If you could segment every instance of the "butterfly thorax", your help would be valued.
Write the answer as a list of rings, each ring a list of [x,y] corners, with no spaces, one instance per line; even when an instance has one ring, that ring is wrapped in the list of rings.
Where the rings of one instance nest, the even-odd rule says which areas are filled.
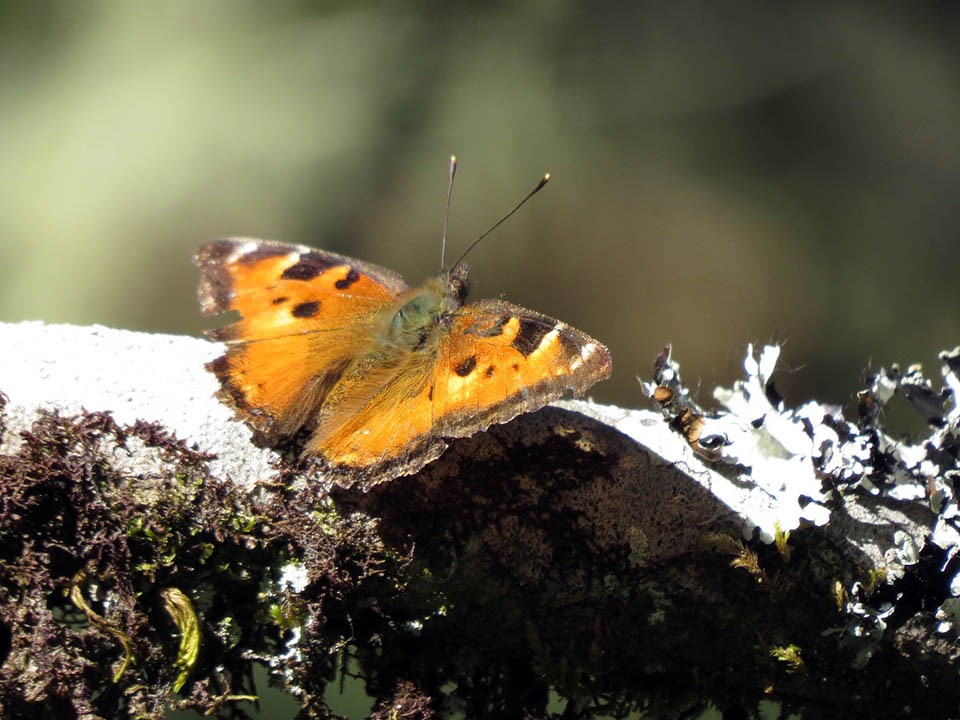
[[[462,305],[467,293],[466,266],[461,266],[450,272],[444,272],[438,277],[430,279],[421,286],[404,294],[391,309],[391,315],[386,332],[388,343],[394,347],[415,351],[434,345],[445,324]]]

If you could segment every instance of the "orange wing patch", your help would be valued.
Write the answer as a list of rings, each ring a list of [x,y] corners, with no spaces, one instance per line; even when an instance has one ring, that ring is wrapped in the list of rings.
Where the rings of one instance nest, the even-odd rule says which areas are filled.
[[[341,327],[352,319],[374,313],[407,289],[401,278],[390,271],[345,257],[307,247],[242,239],[227,239],[208,244],[199,251],[195,259],[202,272],[199,297],[203,314],[210,315],[235,310],[244,318],[238,323],[209,333],[218,339],[248,341],[335,326]]]
[[[391,271],[312,248],[240,238],[217,241],[204,246],[194,259],[202,274],[198,295],[205,316],[235,310],[242,316],[239,322],[207,332],[214,338],[228,342],[228,352],[207,366],[222,382],[221,396],[272,443],[294,434],[303,426],[337,381],[344,368],[371,340],[373,320],[407,285]]]

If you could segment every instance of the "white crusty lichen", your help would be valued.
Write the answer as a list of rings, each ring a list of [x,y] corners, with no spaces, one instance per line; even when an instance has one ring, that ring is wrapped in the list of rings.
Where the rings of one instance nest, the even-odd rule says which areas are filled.
[[[659,401],[665,414],[685,436],[695,451],[706,460],[741,467],[749,477],[751,490],[748,496],[730,504],[740,512],[744,521],[744,534],[749,538],[757,528],[764,542],[773,542],[778,528],[787,531],[795,530],[804,522],[822,525],[829,520],[828,492],[824,490],[817,468],[825,441],[836,437],[836,433],[822,423],[812,424],[809,416],[839,411],[810,403],[797,410],[788,410],[773,389],[771,378],[779,355],[779,347],[765,346],[757,359],[750,345],[744,364],[746,379],[735,382],[732,388],[716,388],[713,396],[726,409],[708,413],[693,402],[680,377],[679,366],[666,351],[658,360],[654,382],[644,384],[646,392]]]
[[[772,378],[781,348],[767,345],[756,356],[751,345],[744,360],[745,378],[712,393],[720,408],[707,411],[694,402],[667,347],[657,360],[654,380],[643,384],[646,392],[657,401],[665,418],[708,463],[728,465],[748,492],[727,503],[741,515],[747,537],[758,531],[761,541],[773,542],[778,527],[788,531],[804,526],[822,526],[831,522],[831,509],[844,505],[844,514],[866,496],[889,517],[910,517],[910,526],[883,525],[878,538],[877,569],[885,579],[879,587],[851,584],[847,612],[861,619],[860,631],[873,633],[905,620],[897,610],[907,590],[927,594],[918,603],[925,610],[939,610],[939,631],[955,628],[956,602],[950,599],[960,595],[960,531],[955,484],[960,474],[960,348],[940,354],[942,383],[938,390],[916,364],[903,371],[896,365],[867,373],[866,387],[857,394],[856,420],[848,420],[840,407],[812,401],[790,409],[776,390]],[[927,430],[912,437],[895,436],[885,425],[885,408],[898,397],[925,422]]]

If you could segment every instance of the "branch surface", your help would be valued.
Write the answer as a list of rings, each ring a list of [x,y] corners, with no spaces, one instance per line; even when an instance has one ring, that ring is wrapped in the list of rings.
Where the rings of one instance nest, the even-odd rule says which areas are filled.
[[[256,692],[249,671],[254,660],[269,666],[272,680],[301,697],[304,717],[334,717],[322,698],[348,658],[360,669],[378,717],[404,708],[413,717],[445,716],[455,708],[471,717],[547,717],[551,693],[560,697],[564,717],[618,716],[635,710],[690,717],[712,704],[733,715],[752,715],[767,696],[812,717],[827,710],[848,716],[895,717],[906,704],[937,714],[960,701],[953,669],[955,634],[946,612],[956,569],[948,549],[926,542],[938,519],[926,497],[903,499],[862,489],[833,493],[813,458],[787,453],[789,430],[773,428],[761,441],[730,418],[710,417],[685,400],[665,361],[648,391],[664,404],[664,414],[568,401],[460,441],[417,475],[385,483],[366,494],[332,488],[320,478],[302,478],[279,455],[251,444],[251,432],[214,398],[216,379],[202,368],[220,349],[203,340],[95,328],[0,323],[0,390],[4,395],[0,474],[6,504],[0,516],[0,540],[11,550],[0,561],[0,616],[12,639],[0,672],[0,711],[12,718],[66,706],[78,717],[161,716],[167,702],[229,716]],[[35,663],[39,647],[58,647],[48,663]],[[870,697],[888,698],[879,710]]]

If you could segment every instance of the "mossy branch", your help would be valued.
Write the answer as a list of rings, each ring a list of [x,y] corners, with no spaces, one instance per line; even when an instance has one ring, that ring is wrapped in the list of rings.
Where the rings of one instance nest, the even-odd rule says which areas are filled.
[[[444,717],[454,709],[476,717],[616,716],[641,709],[655,716],[689,717],[711,704],[730,716],[752,716],[766,698],[811,716],[900,717],[908,705],[916,716],[948,716],[960,705],[950,583],[957,569],[952,549],[926,541],[952,499],[936,492],[953,477],[932,478],[933,494],[903,500],[859,484],[841,492],[820,468],[818,496],[796,496],[755,480],[769,442],[750,469],[727,462],[715,436],[738,448],[732,425],[687,403],[665,360],[654,385],[674,428],[659,414],[570,401],[461,441],[417,475],[385,483],[368,494],[331,489],[318,478],[302,478],[269,450],[252,446],[249,431],[213,398],[215,381],[202,367],[218,350],[205,341],[90,328],[0,324],[0,389],[4,394],[0,456],[0,714],[4,717],[161,717],[170,705],[241,718],[253,688],[252,663],[265,664],[273,682],[300,696],[304,718],[333,716],[322,699],[350,659],[372,695],[374,717]]]

